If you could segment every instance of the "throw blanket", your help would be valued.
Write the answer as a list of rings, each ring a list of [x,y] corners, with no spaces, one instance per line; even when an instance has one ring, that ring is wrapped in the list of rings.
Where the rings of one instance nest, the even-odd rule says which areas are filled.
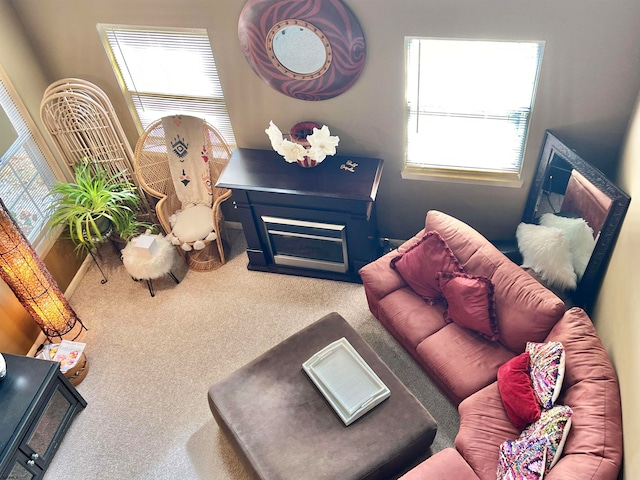
[[[183,115],[175,115],[162,118],[162,124],[164,129],[170,169],[177,196],[181,203],[182,208],[169,218],[173,230],[168,237],[172,244],[181,246],[186,251],[193,249],[199,250],[205,247],[204,242],[214,240],[216,236],[213,227],[211,208],[213,204],[213,193],[208,162],[211,149],[210,141],[205,129],[204,121],[200,118]]]
[[[204,122],[201,118],[183,115],[175,115],[162,118],[162,123],[165,133],[165,138],[169,159],[169,165],[177,196],[181,201],[183,210],[195,204],[212,207],[212,188],[209,170],[208,157],[211,147],[209,140],[204,127]]]

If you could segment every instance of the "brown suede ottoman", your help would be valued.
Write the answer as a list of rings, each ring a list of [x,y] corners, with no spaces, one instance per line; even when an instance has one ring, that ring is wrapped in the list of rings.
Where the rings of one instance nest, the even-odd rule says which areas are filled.
[[[403,472],[428,456],[437,427],[430,414],[389,369],[354,329],[338,313],[331,313],[292,336],[210,388],[209,403],[213,416],[251,472],[261,479],[342,479],[389,479]],[[303,371],[302,363],[325,346],[342,337],[346,338],[391,391],[390,397],[350,425],[346,426]]]

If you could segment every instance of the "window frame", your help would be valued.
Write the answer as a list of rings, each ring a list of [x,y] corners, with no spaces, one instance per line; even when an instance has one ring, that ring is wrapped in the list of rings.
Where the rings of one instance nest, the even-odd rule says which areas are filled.
[[[108,37],[108,32],[113,31],[150,33],[157,33],[162,35],[181,34],[190,34],[201,35],[207,38],[214,67],[213,71],[216,81],[219,82],[219,75],[207,30],[198,28],[188,28],[153,26],[134,26],[130,25],[98,23],[97,28],[106,53],[113,71],[120,87],[137,130],[140,135],[144,132],[145,126],[141,119],[133,97],[137,94],[160,99],[170,98],[209,103],[219,104],[224,116],[222,123],[227,123],[228,127],[218,129],[232,149],[236,146],[236,141],[223,92],[221,97],[213,97],[183,94],[162,94],[155,92],[148,92],[140,90],[131,90],[128,86]],[[185,111],[181,113],[202,117],[201,113],[196,113]],[[168,112],[165,114],[170,115],[178,112]],[[156,118],[151,121],[159,120]]]
[[[404,157],[401,175],[403,179],[486,185],[519,188],[523,185],[522,174],[526,156],[526,150],[541,72],[545,46],[545,42],[538,40],[502,40],[432,37],[416,36],[406,36],[404,43],[405,66],[404,143]],[[493,42],[538,44],[539,54],[537,61],[529,111],[523,139],[521,155],[518,172],[493,169],[473,169],[462,166],[456,167],[430,165],[426,163],[422,165],[409,162],[409,149],[410,110],[409,75],[410,70],[409,59],[409,45],[414,40],[458,41],[467,42]]]
[[[28,155],[28,150],[35,148],[41,153],[43,162],[35,162],[30,158],[33,167],[42,179],[43,174],[39,168],[45,166],[50,170],[44,175],[54,181],[48,183],[43,179],[50,193],[52,184],[66,177],[32,117],[3,67],[0,64],[0,87],[4,88],[26,128],[25,132],[19,133],[15,141],[0,158],[0,172],[11,165],[4,164],[7,153],[23,148]],[[44,256],[50,250],[63,228],[50,229],[48,225],[48,219],[50,215],[48,208],[38,209],[46,215],[45,220],[40,224],[38,232],[33,236],[23,232],[39,255]],[[8,112],[7,114],[13,126],[14,122]],[[20,220],[13,217],[17,224],[21,225]],[[32,144],[25,147],[28,143]]]

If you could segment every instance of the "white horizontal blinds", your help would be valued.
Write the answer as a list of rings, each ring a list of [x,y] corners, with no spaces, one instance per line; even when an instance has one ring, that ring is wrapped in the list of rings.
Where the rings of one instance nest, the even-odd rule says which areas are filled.
[[[407,63],[408,148],[407,165],[412,166],[479,171],[520,173],[528,124],[531,112],[543,43],[451,40],[410,38],[408,42]]]
[[[204,118],[218,130],[230,145],[235,145],[235,140],[207,33],[203,30],[193,31],[136,29],[114,26],[102,26],[130,98],[138,115],[143,128],[164,116],[174,114],[189,114]]]
[[[50,214],[48,209],[53,199],[48,194],[56,179],[42,151],[3,82],[0,78],[0,106],[7,115],[17,134],[17,138],[5,152],[0,152],[0,196],[5,203],[11,214],[32,244],[42,235]]]

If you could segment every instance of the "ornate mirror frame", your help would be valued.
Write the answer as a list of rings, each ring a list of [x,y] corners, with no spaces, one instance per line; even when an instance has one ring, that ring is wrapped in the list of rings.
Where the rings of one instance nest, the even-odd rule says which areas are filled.
[[[360,76],[365,64],[366,50],[364,36],[359,23],[348,7],[339,0],[249,0],[241,12],[238,25],[238,35],[242,50],[250,66],[259,77],[277,91],[296,99],[312,101],[325,100],[338,96],[350,88]],[[324,54],[324,61],[314,62],[315,67],[313,71],[297,72],[290,69],[278,57],[274,47],[276,39],[281,39],[293,28],[309,33],[304,37],[314,45],[316,56]],[[318,45],[325,51],[317,52]],[[299,42],[295,47],[306,46]]]
[[[536,219],[541,213],[541,202],[549,190],[548,183],[554,174],[552,170],[558,163],[576,170],[611,200],[611,205],[607,216],[598,235],[596,244],[584,274],[572,296],[574,304],[583,308],[589,313],[594,304],[613,249],[630,202],[630,197],[605,176],[601,171],[589,163],[551,131],[546,131],[543,142],[537,172],[529,193],[522,220],[526,223],[536,223]]]

